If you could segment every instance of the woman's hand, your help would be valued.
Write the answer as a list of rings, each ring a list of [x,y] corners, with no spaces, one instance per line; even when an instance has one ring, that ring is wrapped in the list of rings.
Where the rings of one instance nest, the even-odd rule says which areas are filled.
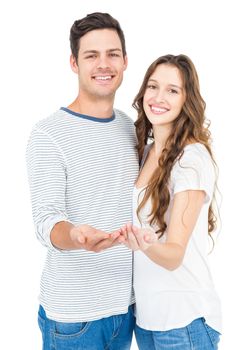
[[[120,230],[125,239],[123,243],[130,249],[134,251],[138,250],[145,251],[158,240],[157,236],[154,231],[150,230],[152,229],[139,228],[135,226],[130,223],[125,224]]]

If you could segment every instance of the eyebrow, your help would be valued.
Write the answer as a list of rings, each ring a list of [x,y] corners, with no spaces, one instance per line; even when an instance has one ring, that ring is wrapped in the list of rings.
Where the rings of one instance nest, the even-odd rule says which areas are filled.
[[[96,50],[87,50],[82,53],[83,54],[97,53],[100,51]],[[121,52],[123,51],[119,48],[115,48],[111,49],[108,49],[107,52],[115,52],[116,51]]]
[[[171,87],[178,88],[178,89],[183,90],[183,88],[177,85],[173,84],[167,84]],[[154,81],[152,82],[158,83],[158,81],[154,79],[151,78],[147,81],[149,82],[150,81]]]

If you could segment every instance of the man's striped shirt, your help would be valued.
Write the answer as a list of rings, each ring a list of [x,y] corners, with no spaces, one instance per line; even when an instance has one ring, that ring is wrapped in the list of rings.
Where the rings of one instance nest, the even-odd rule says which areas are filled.
[[[41,243],[48,248],[47,256],[41,280],[41,290],[39,299],[46,312],[48,318],[62,322],[77,322],[94,320],[113,315],[127,312],[128,305],[132,302],[132,253],[122,244],[98,253],[82,250],[74,250],[68,251],[56,249],[50,242],[50,233],[54,225],[61,221],[69,221],[75,225],[87,224],[107,232],[112,232],[127,222],[131,220],[132,190],[138,171],[138,164],[137,153],[135,149],[136,139],[132,120],[119,110],[114,110],[113,117],[106,119],[100,119],[76,113],[64,108],[62,108],[51,116],[41,121],[33,128],[29,141],[27,151],[27,161],[34,222],[37,236]]]

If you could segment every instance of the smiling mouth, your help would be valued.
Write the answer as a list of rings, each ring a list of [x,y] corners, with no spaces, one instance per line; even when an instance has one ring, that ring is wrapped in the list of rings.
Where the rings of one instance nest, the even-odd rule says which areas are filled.
[[[97,76],[93,78],[96,80],[103,80],[101,81],[111,80],[112,78],[112,76],[108,75],[110,76]]]
[[[150,110],[155,114],[159,115],[167,112],[169,110],[166,108],[157,107],[150,105]]]
[[[105,82],[109,82],[115,77],[112,75],[97,75],[99,76],[94,76],[91,78],[98,82],[104,83]]]

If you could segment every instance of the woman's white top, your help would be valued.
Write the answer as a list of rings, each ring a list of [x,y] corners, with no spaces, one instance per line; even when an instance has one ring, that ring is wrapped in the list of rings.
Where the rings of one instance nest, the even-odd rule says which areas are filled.
[[[136,315],[137,325],[142,328],[155,331],[163,331],[186,326],[194,320],[200,317],[204,317],[208,325],[220,332],[221,330],[221,318],[220,301],[215,291],[210,271],[208,265],[208,254],[211,249],[210,239],[208,235],[208,210],[213,195],[216,177],[215,171],[211,157],[203,144],[196,143],[185,146],[183,155],[174,165],[171,174],[169,187],[171,199],[166,218],[168,223],[174,195],[179,192],[189,190],[203,190],[206,194],[205,201],[200,213],[186,250],[182,264],[175,271],[170,271],[160,266],[153,262],[141,251],[136,251],[134,257],[134,287],[136,299]],[[141,224],[137,217],[136,210],[143,197],[144,191],[135,187],[133,199],[133,224],[139,227],[150,227],[148,223],[148,215],[151,210],[151,204],[149,200],[141,212]],[[163,242],[166,237],[166,232],[160,241]]]

